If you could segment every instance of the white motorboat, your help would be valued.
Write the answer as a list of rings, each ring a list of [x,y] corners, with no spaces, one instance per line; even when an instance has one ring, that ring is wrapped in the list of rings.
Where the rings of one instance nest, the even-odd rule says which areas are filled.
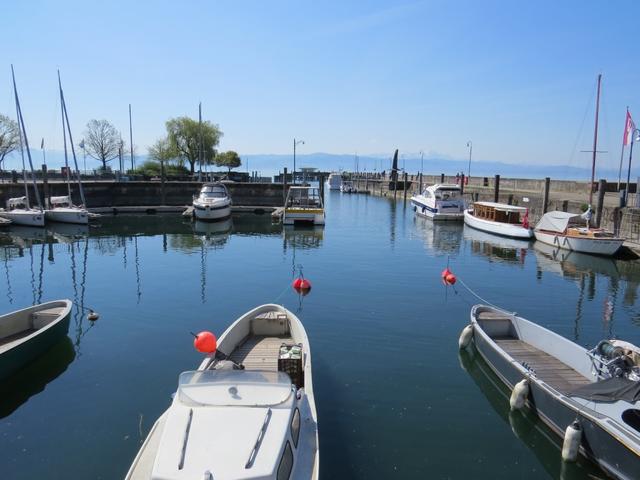
[[[624,239],[617,237],[611,233],[599,228],[592,228],[588,226],[588,222],[583,215],[559,211],[553,211],[545,213],[534,229],[536,240],[563,249],[592,254],[611,256],[622,246]]]
[[[232,201],[226,186],[222,183],[217,182],[213,183],[207,183],[203,185],[198,196],[194,198],[193,202],[194,212],[196,219],[204,221],[215,221],[225,219],[231,216],[231,211]]]
[[[435,220],[444,220],[461,221],[464,217],[465,203],[462,197],[461,189],[458,185],[452,184],[436,184],[425,188],[422,193],[411,197],[414,212],[418,215]]]
[[[239,479],[317,479],[319,475],[319,451],[316,410],[312,385],[311,353],[308,338],[300,320],[282,306],[270,304],[255,308],[236,320],[219,338],[217,352],[213,355],[208,355],[197,370],[182,373],[171,405],[154,424],[126,476],[126,480]]]
[[[358,193],[357,189],[351,181],[343,181],[340,187],[340,189],[341,193]]]
[[[73,206],[70,196],[58,196],[49,198],[50,209],[45,210],[45,219],[54,222],[85,225],[89,223],[89,215],[86,209],[78,206]]]
[[[471,324],[464,329],[458,342],[463,349],[473,342],[478,351],[499,378],[511,389],[510,406],[515,411],[529,406],[552,431],[563,439],[562,457],[566,461],[575,461],[580,453],[594,461],[613,478],[628,480],[638,478],[640,454],[640,348],[622,340],[603,340],[589,350],[547,329],[510,312],[486,305],[475,305],[471,311]]]
[[[465,224],[473,228],[497,235],[514,238],[528,239],[533,237],[533,230],[530,228],[528,218],[528,209],[524,207],[492,202],[475,202],[472,207],[464,211],[464,220]]]
[[[23,195],[23,197],[10,198],[7,202],[7,208],[4,210],[0,210],[0,217],[10,220],[13,224],[27,226],[44,227],[45,223],[45,215],[40,209],[30,208],[28,204],[27,197]]]
[[[331,190],[340,190],[342,185],[342,178],[340,173],[336,173],[334,172],[329,175],[329,176],[327,180],[327,185],[330,191]]]
[[[303,186],[290,187],[286,198],[283,219],[283,225],[290,225],[303,224],[312,225],[325,225],[325,215],[322,198],[317,187]]]

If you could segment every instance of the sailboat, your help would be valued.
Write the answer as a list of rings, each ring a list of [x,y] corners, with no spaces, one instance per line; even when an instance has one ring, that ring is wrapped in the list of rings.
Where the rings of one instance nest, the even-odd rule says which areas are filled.
[[[25,195],[21,197],[8,198],[6,205],[6,209],[0,211],[0,217],[10,220],[13,224],[39,227],[43,227],[45,222],[45,218],[39,193],[33,171],[33,166],[28,141],[16,86],[14,70],[11,65],[13,86],[20,143],[20,151],[22,160],[23,174],[23,180],[25,191]],[[35,195],[39,208],[32,208],[30,203],[24,154],[25,148],[27,153],[29,162]]]
[[[82,183],[78,170],[77,160],[75,154],[75,149],[73,143],[64,96],[61,84],[60,74],[58,70],[59,95],[60,94],[63,137],[65,161],[66,173],[67,196],[60,196],[50,197],[49,202],[49,208],[45,212],[46,219],[49,221],[85,225],[89,223],[89,215],[87,211],[83,206],[86,205]],[[68,132],[75,165],[75,172],[79,188],[82,206],[76,206],[72,204],[70,171],[69,169],[67,143],[67,132]]]
[[[592,254],[610,256],[616,253],[625,241],[612,233],[600,228],[594,228],[590,226],[591,214],[591,207],[593,196],[593,186],[595,178],[595,169],[597,150],[598,124],[601,83],[602,74],[598,74],[597,86],[594,137],[592,155],[592,169],[590,186],[589,205],[588,210],[583,214],[577,214],[559,211],[552,211],[544,214],[534,229],[536,240],[563,249]]]

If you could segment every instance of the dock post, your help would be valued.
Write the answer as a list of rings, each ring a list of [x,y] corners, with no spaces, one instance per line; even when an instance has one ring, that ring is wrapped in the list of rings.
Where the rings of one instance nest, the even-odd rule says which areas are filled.
[[[568,210],[568,200],[563,200],[562,205],[562,210],[563,212],[567,212]]]
[[[549,199],[550,185],[550,177],[545,177],[544,181],[543,200],[543,214],[548,212],[548,208]]]
[[[43,208],[48,208],[48,205],[50,205],[50,200],[48,180],[48,174],[47,165],[43,163],[42,168],[43,193],[44,200],[45,204],[44,202]]]
[[[464,193],[464,190],[465,176],[463,172],[460,177],[460,191],[461,197]]]
[[[164,161],[162,160],[160,161],[161,173],[161,199],[162,205],[166,205],[166,196],[165,187],[166,175],[164,165]]]
[[[420,194],[422,193],[422,189],[423,175],[421,171],[419,174],[419,187],[418,194]]]
[[[498,203],[499,199],[499,195],[500,175],[496,173],[494,180],[494,202]]]
[[[319,184],[320,194],[322,201],[323,206],[325,202],[325,194],[324,177],[321,173],[319,176]]]
[[[508,199],[508,203],[509,205],[513,205],[514,196],[513,194],[509,194]]]
[[[365,191],[368,192],[368,184],[369,174],[367,173],[365,173]]]
[[[283,182],[283,206],[285,202],[286,201],[287,189],[287,167],[284,167]]]
[[[406,204],[407,192],[407,172],[404,172],[403,177],[403,199]]]
[[[444,183],[445,181],[445,174],[443,173],[441,173],[440,178],[440,183]]]
[[[595,225],[599,228],[601,224],[603,209],[604,205],[604,201],[606,190],[606,179],[600,179],[598,183],[598,192],[597,199],[596,214]]]

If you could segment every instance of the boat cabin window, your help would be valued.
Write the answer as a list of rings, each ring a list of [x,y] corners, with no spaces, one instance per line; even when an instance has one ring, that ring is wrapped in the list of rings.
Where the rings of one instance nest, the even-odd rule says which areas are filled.
[[[502,223],[515,224],[521,224],[520,214],[519,212],[511,211],[497,210],[495,207],[481,204],[474,204],[473,209],[473,213],[475,217]]]
[[[622,418],[625,423],[635,429],[635,430],[640,432],[640,410],[636,409],[626,409],[622,414]]]
[[[223,198],[227,196],[227,193],[225,187],[218,185],[212,186],[204,186],[201,191],[201,196],[205,198]]]
[[[285,447],[284,451],[281,458],[277,473],[277,480],[285,480],[289,479],[292,470],[293,464],[293,453],[289,441],[287,441]]]
[[[423,195],[426,198],[432,198],[432,193],[428,190],[424,190]]]
[[[320,206],[320,197],[318,189],[314,188],[292,188],[289,192],[289,199],[288,206],[315,207]]]
[[[460,191],[457,189],[438,189],[435,193],[435,198],[438,200],[446,200],[444,201],[453,200],[457,200],[460,196]]]
[[[295,447],[297,448],[298,444],[299,435],[300,429],[300,413],[298,408],[296,408],[293,415],[291,423],[291,436]]]

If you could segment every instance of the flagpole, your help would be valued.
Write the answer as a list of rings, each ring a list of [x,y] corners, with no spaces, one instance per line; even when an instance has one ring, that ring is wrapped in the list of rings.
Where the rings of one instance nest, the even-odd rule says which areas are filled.
[[[626,109],[625,124],[623,134],[623,140],[622,144],[620,160],[619,167],[619,174],[618,179],[617,190],[620,191],[621,178],[621,174],[622,170],[624,157],[625,135],[627,127],[627,121],[629,114],[629,108],[627,105]]]

